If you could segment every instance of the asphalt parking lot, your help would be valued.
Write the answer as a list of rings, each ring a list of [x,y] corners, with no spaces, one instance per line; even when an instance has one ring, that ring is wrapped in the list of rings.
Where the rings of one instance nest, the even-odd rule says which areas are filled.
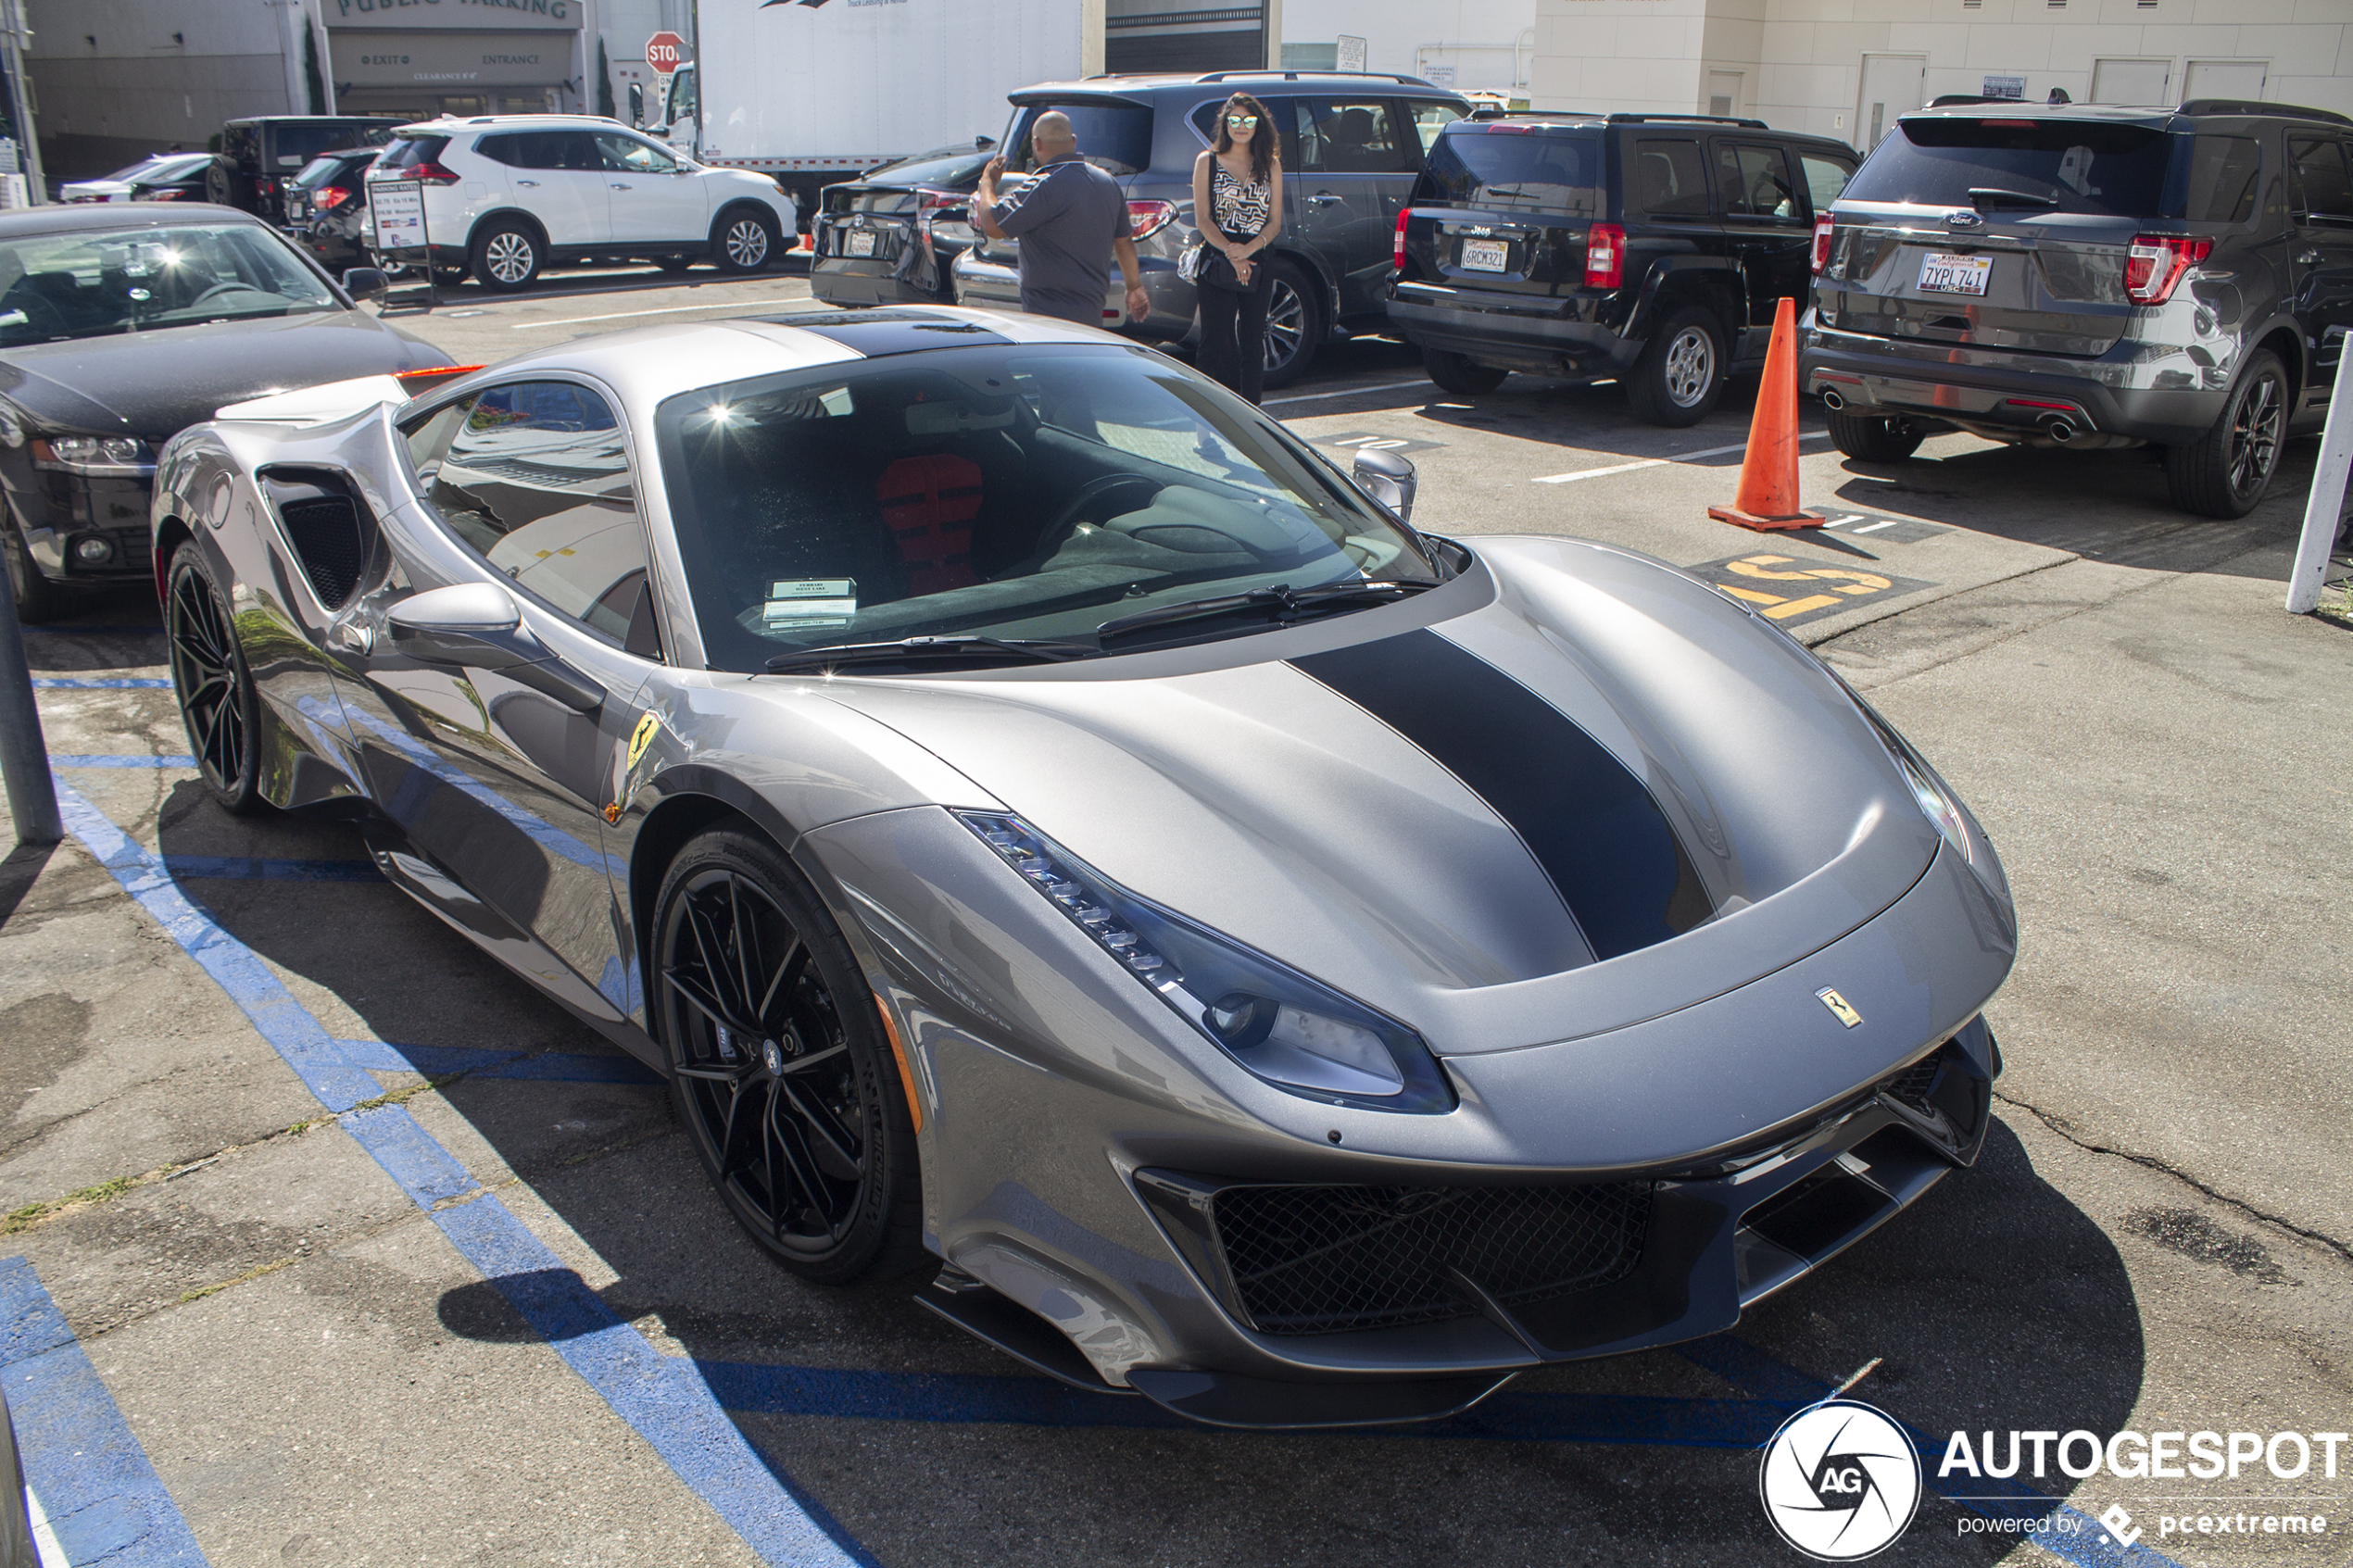
[[[2032,453],[1946,435],[1902,464],[1858,464],[1809,439],[1803,484],[1834,526],[1800,536],[1750,533],[1706,518],[1734,488],[1750,389],[1688,432],[1636,423],[1617,390],[1514,379],[1475,402],[1440,395],[1399,344],[1342,344],[1268,407],[1335,454],[1376,443],[1419,465],[1418,524],[1441,533],[1584,534],[1656,555],[1749,599],[1845,671],[1961,790],[2002,849],[2023,922],[2019,968],[1988,1013],[2008,1063],[1982,1163],[1716,1340],[1529,1374],[1465,1418],[1377,1436],[1223,1435],[1060,1389],[915,1308],[906,1282],[822,1291],[778,1272],[735,1229],[658,1084],[380,880],[346,824],[219,813],[188,768],[153,603],[128,594],[28,637],[49,750],[68,796],[68,842],[0,863],[1,1380],[23,1430],[29,1475],[64,1559],[76,1563],[810,1563],[1095,1565],[1795,1562],[1757,1506],[1755,1449],[1789,1413],[1842,1384],[1935,1441],[1960,1430],[2345,1432],[2353,1423],[2353,630],[2279,608],[2315,445],[2293,445],[2270,500],[2235,523],[2175,514],[2146,453]],[[2320,1472],[2295,1478],[1939,1477],[1887,1562],[2353,1562],[2353,1477]],[[469,362],[644,323],[808,307],[806,281],[789,273],[726,282],[699,268],[682,283],[647,270],[559,274],[521,297],[459,288],[398,322]],[[2326,1518],[2321,1537],[2159,1534],[2160,1517],[2270,1512]],[[2043,1545],[1978,1527],[1986,1517],[2045,1512],[2062,1505]]]

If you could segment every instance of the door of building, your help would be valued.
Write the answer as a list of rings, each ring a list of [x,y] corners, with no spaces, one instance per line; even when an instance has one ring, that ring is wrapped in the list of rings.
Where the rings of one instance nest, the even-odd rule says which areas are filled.
[[[2202,99],[2261,100],[2268,77],[2268,61],[2242,59],[2192,59],[2186,63],[2183,100]]]
[[[2159,59],[2141,58],[2098,58],[2094,63],[2091,102],[2128,106],[2171,106],[2172,63],[2171,57]]]
[[[1924,106],[1926,58],[1919,56],[1867,54],[1862,56],[1861,89],[1856,118],[1857,145],[1867,153],[1894,126],[1898,115]]]

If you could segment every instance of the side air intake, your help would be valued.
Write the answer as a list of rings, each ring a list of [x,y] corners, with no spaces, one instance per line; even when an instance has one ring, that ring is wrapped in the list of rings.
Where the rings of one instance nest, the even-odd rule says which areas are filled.
[[[283,536],[321,603],[331,611],[343,608],[358,587],[375,541],[374,519],[343,475],[331,470],[272,470],[260,477]]]

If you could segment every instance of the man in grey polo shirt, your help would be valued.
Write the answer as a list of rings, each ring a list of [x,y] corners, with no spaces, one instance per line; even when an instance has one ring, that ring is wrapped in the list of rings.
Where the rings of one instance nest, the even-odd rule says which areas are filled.
[[[1002,157],[992,158],[982,172],[974,214],[978,227],[992,240],[1016,239],[1022,310],[1091,326],[1102,325],[1110,261],[1114,255],[1126,286],[1126,309],[1132,320],[1149,312],[1124,194],[1113,176],[1079,158],[1076,132],[1067,115],[1051,110],[1036,119],[1030,139],[1039,171],[1019,194],[1000,202],[996,185],[1005,168]]]

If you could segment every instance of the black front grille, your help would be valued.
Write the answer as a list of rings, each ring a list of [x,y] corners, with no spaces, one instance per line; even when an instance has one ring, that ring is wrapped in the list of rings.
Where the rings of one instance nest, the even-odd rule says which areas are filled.
[[[1879,1092],[1911,1105],[1926,1107],[1940,1068],[1942,1055],[1940,1051],[1881,1082],[1878,1086]]]
[[[365,545],[357,507],[348,497],[333,495],[282,502],[279,508],[287,537],[321,603],[331,609],[340,608],[355,588],[364,563]]]
[[[1456,1269],[1506,1306],[1574,1293],[1622,1279],[1638,1264],[1649,1222],[1652,1187],[1647,1182],[1567,1187],[1383,1187],[1343,1185],[1233,1186],[1216,1193],[1213,1211],[1216,1235],[1242,1310],[1258,1331],[1278,1335],[1315,1334],[1402,1326],[1477,1315],[1477,1304],[1449,1276]]]

